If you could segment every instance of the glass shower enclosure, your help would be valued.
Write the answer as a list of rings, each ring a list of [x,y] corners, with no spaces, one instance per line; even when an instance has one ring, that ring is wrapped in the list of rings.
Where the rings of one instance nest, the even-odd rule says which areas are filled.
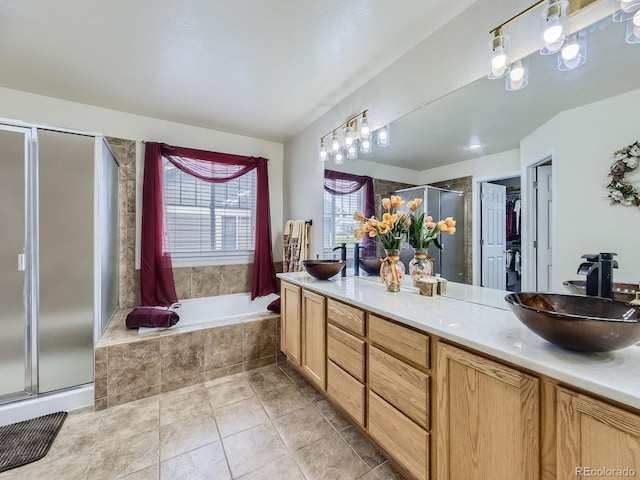
[[[0,122],[0,271],[2,275],[0,282],[0,404],[93,383],[93,346],[118,306],[118,166],[104,138],[100,135],[15,122]]]
[[[407,203],[416,198],[421,198],[423,202],[420,211],[432,216],[435,222],[448,217],[452,217],[457,221],[455,235],[440,234],[438,238],[443,247],[443,251],[438,249],[432,244],[427,253],[434,258],[434,273],[440,273],[442,277],[454,282],[462,283],[466,282],[468,264],[466,246],[466,227],[467,216],[464,192],[449,190],[428,186],[418,186],[392,192],[391,194],[400,196]],[[406,271],[408,271],[408,263],[413,257],[413,250],[406,244],[401,254],[401,258],[405,264]]]

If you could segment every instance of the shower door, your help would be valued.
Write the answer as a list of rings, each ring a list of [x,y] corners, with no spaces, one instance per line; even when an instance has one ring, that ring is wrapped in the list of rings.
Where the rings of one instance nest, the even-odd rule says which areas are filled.
[[[28,179],[31,166],[28,162],[31,139],[31,129],[4,125],[0,125],[0,269],[2,277],[0,293],[0,403],[15,400],[32,394],[30,314],[26,309],[27,299],[31,291],[29,273],[32,267],[29,253],[30,243],[27,236],[29,218]]]

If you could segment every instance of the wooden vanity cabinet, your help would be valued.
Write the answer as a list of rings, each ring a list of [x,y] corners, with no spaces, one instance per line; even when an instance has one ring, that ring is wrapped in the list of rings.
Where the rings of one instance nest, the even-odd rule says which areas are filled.
[[[363,336],[365,332],[365,313],[361,310],[334,300],[327,299],[327,393],[344,411],[355,422],[364,429],[366,425],[366,387],[365,356],[366,344]]]
[[[325,318],[326,310],[325,305],[326,299],[324,296],[302,289],[302,341],[301,366],[308,379],[314,383],[324,391],[326,388],[326,327]]]
[[[557,463],[558,467],[557,478],[561,480],[597,476],[585,470],[595,471],[603,470],[605,474],[598,474],[598,478],[611,478],[634,477],[640,474],[640,416],[582,394],[579,394],[564,388],[557,388]]]
[[[537,378],[498,360],[489,359],[466,348],[451,345],[427,334],[286,282],[282,282],[282,350],[304,375],[324,392],[355,423],[373,439],[410,478],[418,480],[436,479],[441,480],[501,480],[578,479],[600,471],[613,473],[598,478],[632,477],[640,473],[640,411],[622,408],[560,386],[553,379]]]
[[[369,371],[368,384],[369,390],[368,431],[372,438],[386,450],[414,479],[425,480],[429,478],[430,435],[429,431],[430,415],[430,377],[428,368],[430,364],[429,351],[430,336],[374,315],[368,314],[368,336],[369,342],[368,367]]]
[[[301,365],[301,334],[302,330],[301,325],[302,303],[301,295],[302,289],[298,286],[285,282],[281,282],[281,349],[291,362],[299,366]]]
[[[444,480],[475,479],[536,480],[540,479],[539,452],[539,380],[520,371],[469,352],[443,343],[437,344],[436,386],[437,405],[436,466],[436,478]]]

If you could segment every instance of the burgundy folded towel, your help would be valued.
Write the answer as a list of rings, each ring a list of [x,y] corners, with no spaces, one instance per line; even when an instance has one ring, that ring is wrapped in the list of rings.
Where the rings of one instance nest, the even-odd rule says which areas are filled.
[[[176,324],[179,320],[179,315],[174,311],[150,307],[136,307],[127,315],[126,322],[126,327],[129,328],[147,327],[164,328],[168,328]]]

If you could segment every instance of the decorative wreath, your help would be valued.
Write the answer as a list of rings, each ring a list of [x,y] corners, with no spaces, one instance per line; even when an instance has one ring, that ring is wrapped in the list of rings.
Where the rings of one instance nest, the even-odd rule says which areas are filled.
[[[640,190],[631,185],[628,180],[624,178],[625,174],[636,169],[640,163],[640,141],[636,142],[620,150],[613,153],[613,163],[609,175],[610,179],[607,185],[609,192],[608,196],[612,205],[618,203],[627,206],[636,206],[640,207]]]

